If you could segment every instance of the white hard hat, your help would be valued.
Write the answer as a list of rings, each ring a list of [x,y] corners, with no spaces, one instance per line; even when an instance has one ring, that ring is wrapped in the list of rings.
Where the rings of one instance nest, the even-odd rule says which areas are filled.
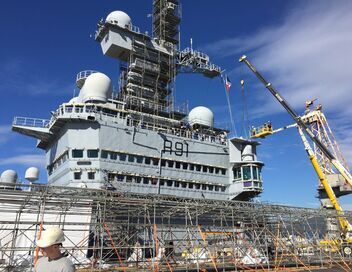
[[[65,241],[64,234],[62,230],[60,228],[56,227],[51,227],[53,228],[49,228],[43,232],[41,237],[37,242],[37,246],[43,248],[45,248],[56,244],[60,244]]]

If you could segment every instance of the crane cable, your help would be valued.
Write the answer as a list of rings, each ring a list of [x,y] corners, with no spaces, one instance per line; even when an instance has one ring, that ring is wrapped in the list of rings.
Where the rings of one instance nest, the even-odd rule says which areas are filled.
[[[245,138],[249,138],[249,136],[248,134],[250,129],[249,122],[248,106],[246,94],[245,89],[245,80],[243,79],[244,77],[243,66],[241,66],[241,78],[242,78],[240,82],[241,86],[241,91],[242,109],[242,124],[243,134]]]

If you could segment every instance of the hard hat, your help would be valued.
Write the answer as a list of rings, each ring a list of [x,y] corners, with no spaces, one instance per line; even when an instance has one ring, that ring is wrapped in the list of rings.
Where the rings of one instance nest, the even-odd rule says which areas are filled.
[[[62,230],[60,228],[56,227],[51,227],[53,228],[48,228],[48,229],[44,231],[41,237],[37,242],[37,246],[43,248],[45,248],[56,244],[60,244],[65,241],[64,234]]]

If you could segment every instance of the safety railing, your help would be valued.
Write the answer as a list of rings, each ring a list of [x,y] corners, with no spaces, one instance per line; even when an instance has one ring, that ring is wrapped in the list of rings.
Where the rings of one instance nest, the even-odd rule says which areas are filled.
[[[13,123],[14,126],[21,126],[34,127],[45,128],[49,126],[49,124],[50,120],[46,119],[42,119],[23,117],[15,117]]]

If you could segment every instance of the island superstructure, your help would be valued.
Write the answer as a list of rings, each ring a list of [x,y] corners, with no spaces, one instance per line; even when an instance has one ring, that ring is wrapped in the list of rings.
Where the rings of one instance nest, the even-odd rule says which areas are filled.
[[[241,138],[228,138],[229,130],[214,127],[214,116],[211,110],[202,106],[195,107],[190,111],[176,107],[173,96],[174,84],[178,73],[188,71],[200,73],[209,78],[221,76],[221,69],[210,62],[209,56],[192,48],[179,49],[179,24],[181,19],[180,6],[178,0],[153,0],[153,36],[141,32],[138,27],[134,26],[130,17],[122,11],[114,11],[98,23],[95,39],[100,44],[104,54],[120,61],[119,89],[117,93],[112,93],[112,83],[109,77],[97,71],[82,71],[77,76],[76,84],[80,91],[79,96],[73,98],[53,112],[50,120],[16,117],[13,124],[13,130],[38,139],[37,147],[45,150],[49,184],[64,186],[102,188],[127,192],[147,194],[160,194],[196,198],[227,200],[249,200],[261,193],[263,189],[261,176],[262,162],[258,161],[256,153],[257,142]]]

